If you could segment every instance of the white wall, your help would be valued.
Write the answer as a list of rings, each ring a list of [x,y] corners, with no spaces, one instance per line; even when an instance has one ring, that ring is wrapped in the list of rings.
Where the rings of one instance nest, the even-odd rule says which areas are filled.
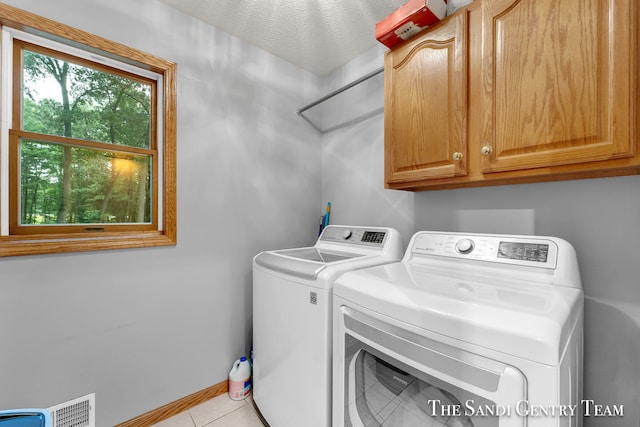
[[[381,226],[394,227],[401,232],[405,245],[413,232],[414,212],[414,194],[410,193],[384,189],[383,74],[379,74],[357,86],[347,90],[321,106],[324,120],[324,129],[333,129],[323,135],[322,166],[322,201],[332,203],[331,223],[335,224]],[[370,50],[339,69],[323,78],[323,94],[330,93],[383,66],[383,46]]]
[[[6,3],[176,62],[178,69],[178,247],[0,259],[0,408],[45,407],[95,392],[98,427],[112,426],[226,379],[233,360],[249,350],[252,317],[251,258],[261,250],[313,244],[316,237],[321,173],[321,136],[295,114],[296,109],[318,97],[319,78],[153,0],[10,0]]]
[[[383,113],[362,121],[327,133],[323,138],[323,160],[322,199],[332,201],[332,222],[337,223],[368,223],[393,226],[401,230],[406,245],[412,233],[421,230],[468,231],[497,233],[550,235],[564,238],[573,244],[578,254],[585,293],[585,380],[584,397],[605,405],[624,405],[625,418],[586,418],[585,427],[615,426],[636,427],[640,424],[640,264],[640,176],[452,190],[443,190],[414,193],[383,190]],[[326,89],[333,90],[367,73],[382,64],[383,48],[377,47],[323,79]],[[383,90],[380,82],[368,88],[377,103],[354,94],[331,106],[331,114],[336,117],[360,109],[364,101],[374,109],[383,105]]]

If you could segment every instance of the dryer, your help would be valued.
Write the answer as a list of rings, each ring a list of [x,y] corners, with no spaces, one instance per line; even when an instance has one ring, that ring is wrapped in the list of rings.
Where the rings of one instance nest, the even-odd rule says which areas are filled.
[[[414,235],[401,262],[347,273],[338,278],[334,287],[334,382],[333,426],[375,426],[394,427],[415,426],[521,426],[536,427],[581,426],[581,411],[583,323],[583,294],[576,255],[572,246],[565,240],[549,237],[420,232]]]
[[[332,290],[335,279],[345,272],[398,261],[404,253],[399,232],[391,228],[338,226],[332,225],[325,228],[313,247],[261,252],[253,260],[253,398],[258,408],[268,423],[274,427],[331,427],[332,305]]]

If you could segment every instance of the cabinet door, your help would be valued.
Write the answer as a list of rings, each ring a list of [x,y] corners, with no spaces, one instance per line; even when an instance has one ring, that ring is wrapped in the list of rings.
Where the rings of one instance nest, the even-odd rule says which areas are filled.
[[[467,46],[468,18],[464,12],[450,18],[385,55],[385,179],[388,187],[402,188],[402,184],[428,179],[466,175],[467,89]]]
[[[484,0],[483,5],[483,96],[483,139],[481,145],[483,173],[573,164],[634,156],[635,151],[633,116],[634,112],[632,75],[635,71],[634,58],[636,0]]]

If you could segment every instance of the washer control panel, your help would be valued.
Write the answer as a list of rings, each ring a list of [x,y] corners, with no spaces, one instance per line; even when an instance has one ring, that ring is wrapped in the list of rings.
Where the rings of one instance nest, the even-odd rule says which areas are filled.
[[[422,232],[415,235],[410,253],[417,255],[428,255],[484,261],[549,268],[555,268],[557,263],[558,245],[552,240],[543,238],[511,236],[476,235],[454,234],[446,234],[430,232]]]
[[[357,245],[363,245],[371,247],[384,247],[385,241],[387,234],[387,230],[354,227],[330,226],[323,230],[320,241],[331,242],[345,243]]]

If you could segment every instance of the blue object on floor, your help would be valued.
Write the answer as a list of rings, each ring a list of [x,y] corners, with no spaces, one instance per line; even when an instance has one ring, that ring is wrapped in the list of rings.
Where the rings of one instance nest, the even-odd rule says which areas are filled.
[[[41,409],[16,409],[12,410],[0,410],[0,427],[51,427],[53,426],[51,414],[47,410]]]

